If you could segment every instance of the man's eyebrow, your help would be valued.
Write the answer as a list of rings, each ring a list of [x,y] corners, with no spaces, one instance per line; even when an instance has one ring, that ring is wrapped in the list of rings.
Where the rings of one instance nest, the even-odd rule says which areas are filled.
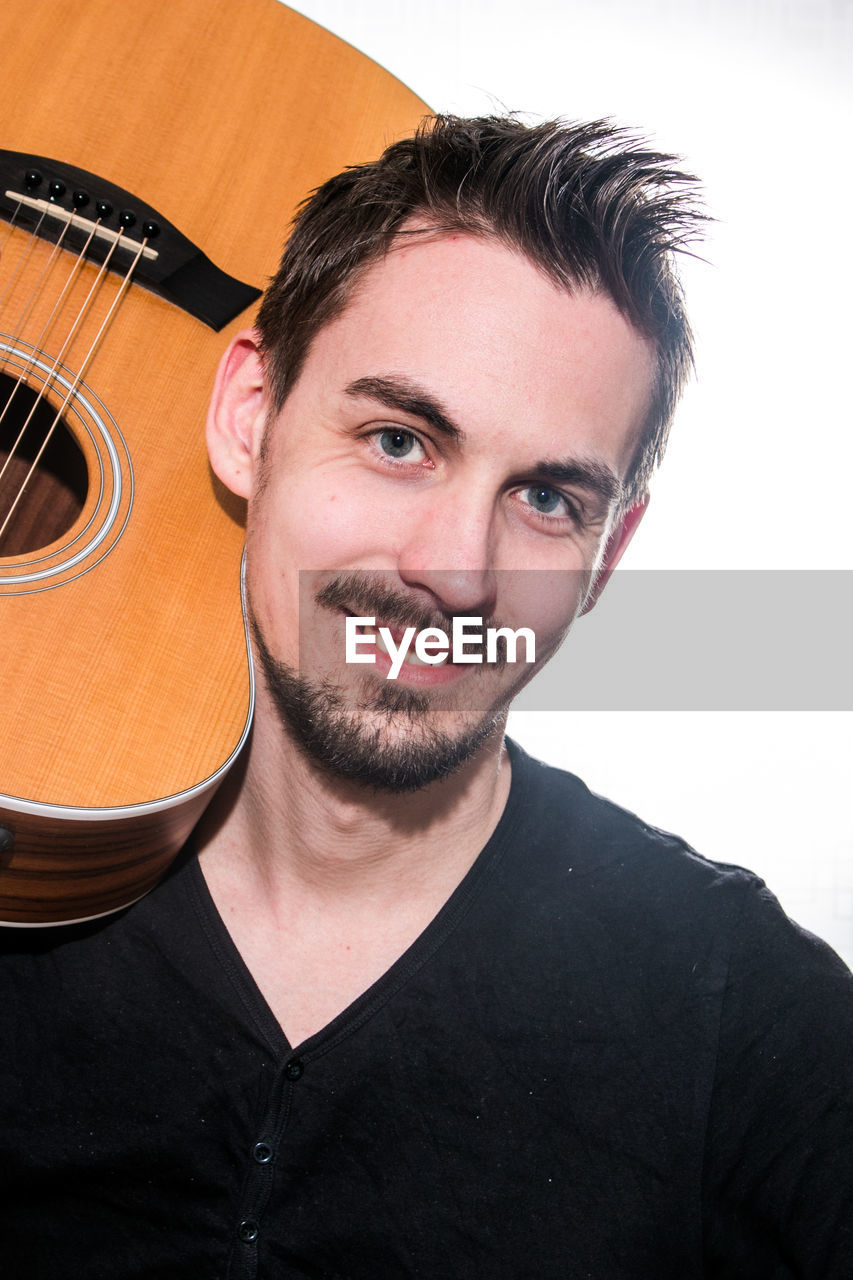
[[[444,406],[432,395],[407,378],[394,376],[368,376],[356,380],[345,388],[346,394],[355,397],[362,396],[370,398],[385,406],[419,418],[456,444],[463,443],[464,433],[453,422]]]
[[[596,495],[609,505],[619,503],[624,495],[624,487],[617,475],[608,467],[602,463],[592,460],[569,459],[565,461],[544,460],[530,468],[530,473],[539,479],[551,481],[556,484],[571,485],[581,487]]]
[[[392,409],[420,418],[457,445],[465,440],[464,432],[454,424],[444,406],[431,394],[410,379],[400,376],[368,376],[357,379],[345,388],[346,394],[355,397],[364,396]],[[539,480],[581,487],[599,497],[608,505],[617,503],[622,499],[624,491],[622,483],[616,474],[607,466],[595,460],[568,459],[563,461],[543,460],[527,469],[527,473]]]

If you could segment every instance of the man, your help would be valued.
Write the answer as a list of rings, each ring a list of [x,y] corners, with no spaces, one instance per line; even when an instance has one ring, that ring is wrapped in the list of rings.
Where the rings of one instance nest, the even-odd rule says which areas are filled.
[[[355,1277],[848,1277],[852,1274],[851,976],[827,949],[794,927],[749,873],[716,865],[587,792],[578,780],[536,764],[501,737],[508,702],[602,588],[639,522],[691,352],[671,255],[697,223],[677,172],[609,129],[440,119],[378,161],[328,182],[305,207],[257,321],[224,355],[207,424],[212,465],[223,483],[247,499],[247,598],[259,690],[252,742],[175,870],[155,892],[114,920],[12,938],[3,997],[19,1066],[5,1081],[4,1251],[19,1276]],[[505,643],[489,664],[402,649],[408,632],[449,633],[459,618],[535,634],[535,660],[514,664]],[[344,636],[369,661],[344,661]]]

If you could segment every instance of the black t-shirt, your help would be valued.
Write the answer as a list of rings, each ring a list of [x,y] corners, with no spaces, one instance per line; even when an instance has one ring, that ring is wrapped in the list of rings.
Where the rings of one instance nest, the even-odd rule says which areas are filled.
[[[853,979],[829,949],[790,923],[758,879],[739,869],[715,864],[587,791],[577,779],[536,763],[513,747],[513,784],[502,820],[470,872],[423,934],[377,983],[322,1031],[292,1049],[239,957],[189,852],[159,888],[122,914],[87,926],[2,931],[0,1125],[0,1267],[8,1280],[208,1280],[413,1277],[506,1280],[783,1280],[850,1280],[853,1275]]]

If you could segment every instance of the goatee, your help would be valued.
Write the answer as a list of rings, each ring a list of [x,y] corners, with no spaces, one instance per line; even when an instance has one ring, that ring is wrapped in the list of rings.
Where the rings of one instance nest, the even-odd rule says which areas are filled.
[[[452,735],[436,727],[429,718],[434,712],[429,697],[414,688],[362,678],[360,693],[346,695],[328,679],[313,681],[272,655],[250,605],[248,612],[253,642],[266,683],[286,731],[305,756],[334,775],[380,791],[395,793],[414,792],[450,775],[473,756],[486,740],[503,730],[503,707]],[[381,589],[370,599],[371,611],[392,621],[404,621],[400,614],[406,603]],[[339,578],[319,595],[316,603],[335,608],[351,584]],[[363,578],[359,583],[359,608],[366,608]],[[433,624],[425,615],[417,620],[423,626]]]

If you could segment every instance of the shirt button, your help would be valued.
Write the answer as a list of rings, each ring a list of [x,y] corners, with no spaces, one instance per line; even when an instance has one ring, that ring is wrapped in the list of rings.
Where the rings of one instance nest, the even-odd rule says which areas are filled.
[[[299,1080],[303,1074],[304,1068],[302,1061],[297,1058],[290,1061],[286,1066],[284,1070],[284,1074],[288,1080],[293,1081]]]
[[[248,1243],[252,1243],[257,1239],[259,1232],[258,1224],[253,1220],[243,1220],[238,1227],[238,1235],[241,1241]]]
[[[267,1143],[260,1141],[253,1146],[252,1150],[252,1154],[255,1161],[260,1164],[264,1164],[269,1163],[272,1158],[273,1152],[271,1148]]]

